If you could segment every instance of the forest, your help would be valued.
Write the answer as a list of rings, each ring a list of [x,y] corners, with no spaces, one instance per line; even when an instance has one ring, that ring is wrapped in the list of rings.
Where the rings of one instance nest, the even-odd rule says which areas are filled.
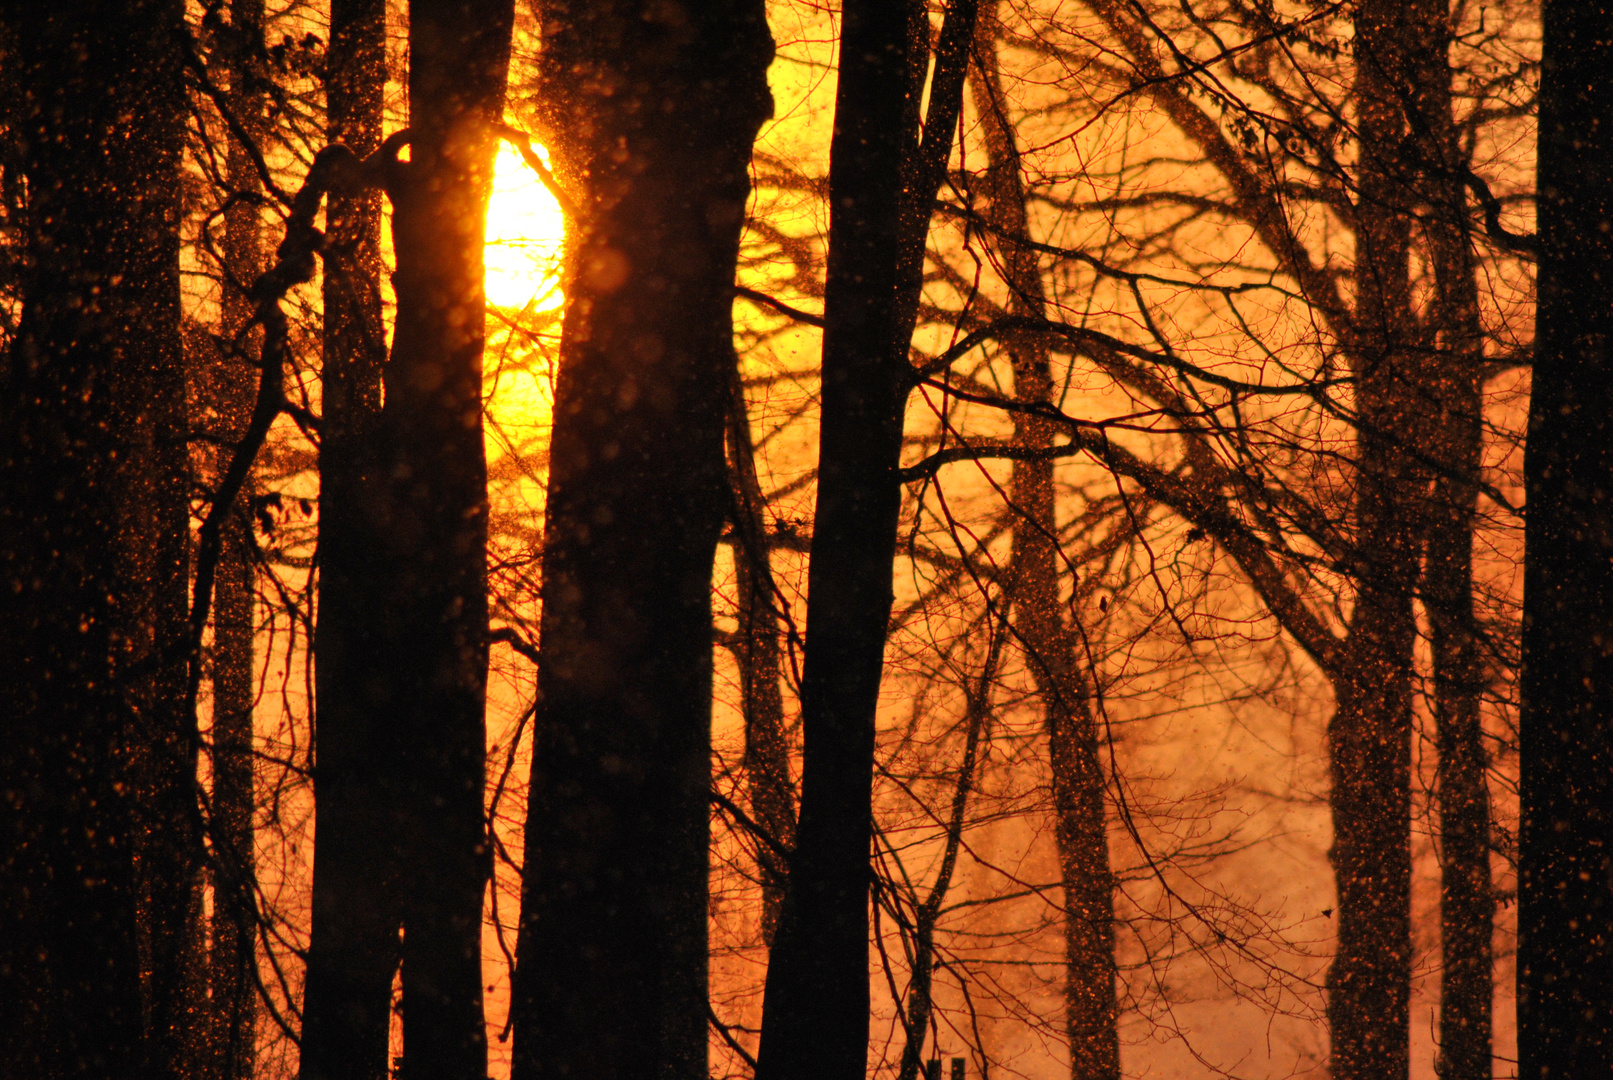
[[[0,1077],[22,1080],[1481,1080],[1613,1077],[1613,1],[1567,0],[0,0]]]

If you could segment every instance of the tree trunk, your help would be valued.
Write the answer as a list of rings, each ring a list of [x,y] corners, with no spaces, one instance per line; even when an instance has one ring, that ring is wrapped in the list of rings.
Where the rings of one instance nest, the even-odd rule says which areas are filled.
[[[0,786],[8,804],[0,869],[0,997],[13,1003],[0,1027],[0,1053],[16,1076],[175,1075],[182,1069],[188,1033],[183,1007],[192,879],[197,862],[194,804],[195,722],[184,707],[187,504],[184,394],[179,337],[178,182],[182,103],[175,39],[183,12],[174,0],[87,4],[65,7],[6,4],[0,14],[12,38],[28,194],[22,321],[0,369],[0,555],[6,601],[0,608]]]
[[[734,652],[739,672],[745,735],[744,766],[755,824],[767,835],[756,842],[763,895],[762,932],[764,943],[770,946],[775,938],[789,868],[783,854],[793,848],[796,824],[795,792],[791,779],[782,690],[781,623],[775,601],[763,496],[756,465],[746,398],[736,357],[732,370],[732,399],[728,416],[727,449],[732,500],[733,552],[738,600],[738,623]]]
[[[390,485],[383,569],[388,596],[384,631],[386,703],[395,741],[402,856],[399,878],[403,928],[402,973],[405,1080],[484,1080],[487,1071],[480,960],[482,897],[491,870],[484,812],[485,688],[488,646],[486,580],[486,470],[482,428],[482,354],[484,339],[484,233],[511,38],[514,0],[415,0],[409,5],[411,161],[391,166],[397,312],[381,421],[385,476]]]
[[[712,566],[720,529],[732,503],[722,454],[734,362],[731,305],[753,138],[772,108],[765,73],[774,52],[761,0],[734,0],[683,6],[627,1],[587,4],[541,3],[543,137],[583,208],[576,223],[555,406],[545,542],[538,716],[525,849],[525,883],[514,1003],[516,1080],[587,1075],[607,1080],[705,1080],[706,1069]]]
[[[1334,1076],[1340,1080],[1404,1080],[1409,1070],[1410,920],[1410,755],[1415,622],[1412,606],[1421,552],[1415,510],[1425,480],[1408,450],[1421,409],[1411,332],[1409,277],[1409,187],[1402,157],[1404,60],[1408,29],[1403,9],[1393,0],[1369,0],[1356,12],[1356,107],[1360,154],[1355,213],[1355,333],[1357,456],[1353,564],[1356,594],[1342,666],[1334,680],[1336,711],[1329,728],[1334,836],[1332,852],[1338,907],[1338,949],[1327,979]]]
[[[211,837],[213,856],[212,948],[208,966],[212,993],[207,1003],[211,1032],[202,1056],[202,1075],[220,1080],[247,1080],[253,1072],[257,914],[254,896],[252,713],[254,701],[255,560],[248,484],[224,528],[215,588],[212,676],[213,695]],[[247,291],[264,269],[261,211],[254,204],[240,200],[225,213],[222,304],[222,337],[232,341],[253,316]],[[231,109],[250,137],[262,144],[266,121],[262,87],[253,85],[264,44],[263,0],[233,0],[227,56]],[[247,433],[256,394],[254,372],[244,356],[233,352],[224,355],[217,379],[215,400],[222,442],[214,477],[222,477],[232,448]],[[262,186],[246,148],[232,139],[227,158],[227,179],[232,192],[261,193]]]
[[[1415,94],[1428,205],[1427,231],[1437,290],[1430,320],[1434,353],[1430,405],[1439,413],[1429,451],[1437,469],[1427,518],[1423,602],[1430,623],[1438,762],[1436,788],[1440,825],[1442,942],[1439,1074],[1445,1080],[1489,1080],[1491,1075],[1493,898],[1490,869],[1490,809],[1480,710],[1485,675],[1473,600],[1473,543],[1481,459],[1483,337],[1463,178],[1466,162],[1452,110],[1449,11],[1447,0],[1421,0],[1413,7]]]
[[[317,805],[311,941],[305,992],[300,1067],[303,1080],[380,1080],[389,1074],[388,1043],[392,985],[399,955],[399,845],[403,842],[393,724],[394,706],[387,693],[385,644],[377,617],[386,601],[378,554],[384,541],[385,488],[377,466],[382,372],[386,349],[380,297],[380,194],[329,192],[326,212],[319,527],[319,597],[314,645],[316,662],[315,787]],[[385,68],[385,0],[333,0],[326,78],[328,140],[368,156],[380,146]]]
[[[921,4],[850,1],[844,6],[830,180],[830,230],[825,305],[819,471],[809,578],[808,635],[802,692],[805,753],[800,817],[787,894],[769,968],[756,1080],[861,1080],[866,1070],[869,1012],[868,962],[871,807],[876,715],[888,621],[901,491],[898,476],[905,405],[912,381],[907,351],[914,323],[929,218],[950,150],[974,19],[974,3],[964,0],[950,8],[941,40],[922,143],[918,126],[929,23]]]
[[[802,692],[805,747],[801,812],[787,895],[767,975],[757,1080],[862,1080],[866,1070],[868,1018],[868,894],[875,717],[892,592],[891,581],[901,489],[896,477],[908,376],[904,350],[894,349],[903,171],[909,166],[913,133],[907,121],[911,40],[907,4],[849,1],[844,5],[834,132],[831,148],[829,265],[825,297],[819,473],[809,575],[808,638]]]
[[[1518,985],[1520,1077],[1527,1080],[1613,1073],[1613,845],[1613,666],[1613,489],[1613,371],[1607,349],[1613,327],[1613,83],[1613,8],[1550,0],[1544,5],[1539,134],[1539,243],[1537,336],[1525,469],[1527,495],[1520,770],[1521,802]]]
[[[1065,1004],[1071,1080],[1118,1080],[1120,1073],[1114,950],[1113,900],[1104,807],[1104,779],[1098,752],[1098,738],[1075,635],[1063,621],[1052,458],[1014,460],[1008,489],[1015,519],[1010,575],[1015,630],[1045,709],[1054,800],[1055,832],[1065,904]],[[1002,32],[994,2],[982,14],[976,37],[976,91],[988,158],[988,220],[1000,235],[1010,314],[1046,318],[1041,272],[1034,252],[1021,241],[1029,238],[1019,154],[1006,112],[996,52]],[[1031,333],[1007,341],[1018,401],[1051,404],[1055,397],[1046,342]],[[1014,412],[1016,446],[1043,453],[1054,445],[1055,425],[1032,412]]]

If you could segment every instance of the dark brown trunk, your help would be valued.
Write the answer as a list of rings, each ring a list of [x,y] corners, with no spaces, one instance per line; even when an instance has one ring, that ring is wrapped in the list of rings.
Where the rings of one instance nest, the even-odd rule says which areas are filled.
[[[1419,531],[1414,517],[1424,480],[1408,450],[1422,409],[1417,392],[1420,375],[1410,335],[1409,247],[1410,193],[1404,163],[1404,55],[1409,28],[1402,7],[1391,0],[1371,0],[1356,12],[1356,112],[1360,151],[1355,206],[1355,334],[1357,452],[1353,563],[1356,595],[1341,667],[1334,679],[1335,713],[1329,728],[1338,926],[1337,952],[1327,980],[1333,1076],[1341,1080],[1405,1080],[1409,1068],[1410,920],[1410,749],[1415,623],[1412,606],[1419,568]]]
[[[221,1080],[245,1080],[252,1074],[254,1048],[256,908],[254,900],[252,712],[254,700],[255,564],[248,483],[224,528],[215,587],[212,674],[213,693],[211,827],[213,878],[212,948],[208,966],[211,994],[207,1003],[209,1037],[201,1058],[203,1075]],[[232,341],[251,320],[253,306],[246,292],[265,268],[260,210],[244,199],[226,210],[223,252],[222,336]],[[252,79],[261,77],[257,63],[264,46],[263,0],[233,0],[226,55],[230,85],[229,106],[249,136],[261,145],[265,124],[265,95]],[[248,359],[261,350],[243,341],[244,350],[225,352],[216,375],[214,403],[222,445],[214,479],[223,475],[234,446],[247,433],[256,394],[255,374]],[[261,194],[261,183],[246,148],[232,139],[227,158],[227,179],[232,193]]]
[[[319,599],[314,643],[316,663],[315,772],[316,816],[311,945],[306,980],[300,1064],[303,1080],[379,1080],[389,1074],[388,1039],[393,979],[399,956],[398,850],[402,836],[392,710],[385,680],[386,655],[377,613],[384,610],[383,578],[378,556],[384,537],[385,492],[377,457],[385,343],[380,296],[380,194],[332,192],[326,206],[319,526]],[[385,72],[385,0],[333,0],[326,72],[327,137],[365,156],[380,147]]]
[[[1423,589],[1431,630],[1438,761],[1437,794],[1440,827],[1442,962],[1440,1025],[1440,1076],[1454,1080],[1484,1080],[1491,1075],[1493,894],[1491,885],[1489,792],[1480,708],[1485,679],[1473,602],[1473,533],[1481,448],[1478,341],[1464,356],[1461,324],[1457,322],[1445,361],[1451,364],[1439,381],[1442,430],[1438,447],[1440,468],[1447,472],[1433,486]]]
[[[1429,452],[1436,469],[1425,535],[1423,602],[1430,624],[1438,769],[1436,781],[1441,861],[1441,984],[1439,1074],[1445,1080],[1488,1080],[1492,1073],[1492,940],[1494,905],[1490,868],[1490,809],[1480,709],[1485,674],[1474,607],[1473,549],[1481,455],[1483,337],[1463,178],[1466,162],[1452,111],[1449,12],[1446,0],[1420,0],[1413,7],[1416,125],[1429,212],[1426,227],[1437,292],[1429,321],[1433,354],[1429,408],[1438,412]]]
[[[1539,244],[1537,333],[1525,470],[1527,497],[1520,768],[1521,801],[1518,984],[1520,1078],[1528,1080],[1613,1074],[1613,829],[1613,586],[1613,361],[1607,355],[1613,329],[1613,23],[1613,7],[1548,0],[1544,6],[1539,132]]]
[[[834,134],[831,145],[829,253],[825,300],[819,470],[809,576],[808,635],[802,689],[804,748],[801,813],[787,894],[768,970],[757,1080],[861,1080],[866,1070],[869,1015],[868,965],[871,804],[877,706],[889,614],[901,492],[898,475],[905,404],[911,385],[908,346],[914,324],[929,218],[951,145],[976,10],[969,0],[953,5],[945,19],[922,143],[917,126],[928,23],[919,4],[852,1],[843,10]]]
[[[904,349],[895,349],[903,171],[909,167],[915,133],[907,122],[911,41],[907,4],[850,1],[843,8],[834,137],[831,146],[829,263],[825,297],[819,472],[809,575],[808,640],[802,686],[804,741],[801,812],[788,891],[768,971],[756,1080],[862,1080],[866,1071],[868,1019],[869,867],[875,717],[883,659],[901,490],[896,478],[908,374]]]
[[[0,996],[11,1003],[0,1026],[0,1049],[10,1073],[24,1077],[87,1075],[169,1076],[181,1072],[189,1033],[184,1009],[193,877],[198,855],[194,800],[195,722],[185,708],[186,421],[179,335],[178,186],[182,98],[176,43],[181,5],[162,2],[89,3],[66,7],[6,4],[0,14],[10,35],[27,196],[21,321],[0,368],[0,558],[7,600],[0,608],[0,788],[7,802],[0,868]]]
[[[762,880],[762,934],[765,945],[773,943],[784,896],[788,867],[783,854],[793,847],[796,823],[795,793],[791,778],[782,689],[782,627],[774,591],[765,511],[766,505],[758,476],[746,398],[736,359],[727,434],[727,451],[732,500],[733,549],[738,605],[738,623],[733,650],[739,672],[745,736],[744,765],[754,822],[766,835],[757,842],[758,869]]]
[[[545,542],[538,715],[525,850],[525,883],[514,1003],[516,1080],[587,1075],[606,1080],[705,1080],[706,1069],[712,566],[720,529],[732,503],[722,454],[734,365],[731,306],[753,138],[772,108],[765,75],[774,51],[760,0],[728,0],[698,5],[553,2],[541,3],[543,136],[585,217],[575,224],[554,418]]]
[[[381,417],[382,473],[390,485],[382,558],[386,592],[383,669],[398,788],[404,1061],[404,1080],[484,1080],[486,1052],[480,965],[482,897],[491,868],[483,808],[487,637],[486,554],[487,500],[482,421],[482,357],[485,315],[483,245],[513,22],[513,0],[414,0],[410,6],[410,161],[392,166],[397,312]]]
[[[1014,627],[1045,710],[1054,801],[1055,831],[1065,903],[1065,1004],[1071,1080],[1118,1080],[1120,1072],[1114,949],[1113,899],[1104,810],[1104,778],[1098,751],[1098,739],[1074,630],[1064,625],[1052,458],[1047,456],[1013,462],[1009,490],[1015,520],[1010,574]],[[983,14],[976,38],[978,71],[975,84],[988,158],[988,220],[1002,237],[1002,265],[1010,292],[1009,314],[1046,317],[1042,278],[1035,254],[1026,244],[1028,224],[1019,155],[1008,116],[995,51],[1002,33],[994,3]],[[1007,341],[1018,401],[1047,404],[1055,399],[1047,343],[1031,333]],[[1032,412],[1014,412],[1016,446],[1043,453],[1054,445],[1055,425]]]

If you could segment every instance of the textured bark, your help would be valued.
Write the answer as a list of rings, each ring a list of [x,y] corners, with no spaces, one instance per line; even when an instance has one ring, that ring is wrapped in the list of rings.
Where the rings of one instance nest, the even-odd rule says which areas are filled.
[[[796,825],[795,793],[791,778],[782,689],[782,626],[775,599],[763,494],[757,471],[746,398],[735,357],[726,443],[733,506],[731,515],[739,619],[733,649],[739,671],[745,735],[744,764],[754,821],[767,835],[757,843],[758,865],[763,884],[762,935],[765,944],[772,945],[776,932],[789,868],[783,854],[793,848]]]
[[[411,160],[391,165],[397,311],[380,425],[384,475],[389,485],[382,570],[386,588],[383,676],[399,786],[404,1080],[484,1080],[486,1053],[480,962],[482,897],[491,868],[483,805],[487,636],[486,556],[487,498],[482,422],[482,359],[485,312],[483,251],[486,214],[504,99],[514,0],[413,0],[409,12]]]
[[[1613,810],[1613,523],[1613,363],[1607,355],[1613,324],[1613,99],[1613,8],[1549,0],[1543,10],[1543,56],[1539,132],[1539,244],[1537,338],[1525,468],[1527,495],[1520,770],[1521,800],[1518,985],[1520,1078],[1606,1076],[1613,1068]]]
[[[184,974],[198,837],[194,827],[194,720],[184,707],[187,504],[184,393],[179,336],[178,179],[182,103],[175,40],[181,5],[157,0],[144,3],[88,3],[64,7],[6,3],[0,13],[14,44],[15,123],[27,147],[21,165],[28,182],[21,321],[0,369],[0,563],[6,602],[0,605],[0,788],[6,802],[0,860],[0,996],[10,1004],[0,1026],[0,1048],[8,1073],[22,1077],[178,1075],[189,1036]]]
[[[1415,433],[1425,410],[1417,392],[1421,374],[1411,335],[1409,276],[1409,183],[1403,155],[1405,56],[1410,25],[1403,7],[1392,0],[1369,0],[1356,11],[1356,111],[1360,154],[1355,205],[1356,285],[1354,361],[1358,421],[1353,563],[1356,593],[1340,670],[1334,675],[1335,713],[1329,728],[1334,836],[1332,855],[1338,902],[1338,946],[1327,980],[1333,1076],[1341,1080],[1403,1080],[1409,1070],[1410,918],[1410,749],[1415,623],[1412,604],[1419,571],[1418,486],[1426,481],[1408,448],[1422,444]]]
[[[1105,827],[1104,788],[1097,733],[1074,630],[1064,623],[1052,458],[1044,457],[1013,462],[1008,491],[1015,519],[1010,573],[1013,625],[1043,704],[1049,748],[1057,844],[1065,906],[1065,1016],[1072,1080],[1118,1080],[1120,1070],[1115,977],[1112,880]],[[977,32],[975,92],[987,149],[988,222],[1002,235],[1002,264],[1011,293],[1009,314],[1046,318],[1046,304],[1036,253],[1013,238],[1029,239],[1020,157],[1006,109],[996,52],[1002,33],[994,3],[983,9]],[[1017,399],[1031,404],[1055,401],[1047,341],[1031,333],[1007,341]],[[1015,412],[1015,446],[1044,453],[1054,445],[1055,424],[1031,412]]]
[[[1429,323],[1434,364],[1429,379],[1429,406],[1438,413],[1428,452],[1436,469],[1425,534],[1423,601],[1430,627],[1438,766],[1436,783],[1441,861],[1441,985],[1439,1075],[1446,1080],[1488,1080],[1492,1073],[1492,943],[1494,904],[1490,867],[1490,810],[1480,706],[1485,679],[1474,606],[1473,547],[1481,453],[1483,337],[1464,183],[1466,160],[1452,112],[1449,13],[1445,0],[1420,0],[1412,6],[1415,124],[1425,197],[1431,209],[1425,226],[1435,277],[1435,300]]]
[[[1480,358],[1476,342],[1465,367],[1449,371],[1440,380],[1443,427],[1439,465],[1450,472],[1433,486],[1423,590],[1431,631],[1438,758],[1437,797],[1440,824],[1442,963],[1440,1026],[1441,1077],[1479,1079],[1491,1076],[1493,895],[1490,866],[1490,806],[1480,706],[1485,680],[1473,603],[1473,533],[1480,458],[1480,390],[1476,360]]]
[[[721,525],[732,504],[723,455],[733,364],[731,305],[753,138],[772,108],[765,73],[774,51],[760,0],[696,4],[543,2],[540,104],[546,144],[584,211],[576,223],[554,415],[543,571],[539,709],[525,846],[525,878],[514,1008],[516,1080],[587,1075],[607,1080],[705,1080],[706,1062],[712,566]]]
[[[376,616],[386,602],[377,554],[383,541],[384,484],[377,471],[382,369],[386,350],[380,298],[380,193],[332,193],[326,207],[319,527],[319,601],[314,643],[316,661],[315,790],[317,805],[311,943],[306,982],[300,1068],[304,1080],[379,1080],[387,1075],[391,988],[399,954],[398,845],[403,841],[384,644]],[[385,72],[385,0],[333,0],[326,74],[327,138],[365,156],[380,147]]]
[[[214,600],[211,840],[213,855],[212,947],[207,966],[211,993],[207,1001],[209,1031],[198,1065],[199,1074],[219,1080],[246,1080],[252,1073],[254,1052],[256,907],[254,903],[252,713],[254,701],[255,565],[248,484],[223,530]],[[246,292],[265,268],[262,221],[257,205],[239,200],[226,211],[223,248],[222,335],[233,340],[251,320],[253,306]],[[230,108],[250,137],[261,144],[266,124],[265,95],[253,82],[264,43],[263,0],[233,0],[227,52]],[[225,353],[216,375],[214,401],[222,447],[214,476],[223,475],[230,449],[247,433],[255,397],[255,374],[247,358],[259,352],[244,341],[245,351]],[[261,193],[261,183],[246,148],[233,139],[227,154],[227,179],[232,192]]]
[[[905,403],[911,385],[907,351],[914,323],[929,217],[950,149],[974,21],[974,5],[966,0],[949,9],[937,56],[928,121],[920,142],[919,112],[928,24],[921,4],[856,1],[844,5],[829,191],[830,221],[823,351],[819,470],[809,577],[808,635],[802,690],[804,753],[801,811],[788,891],[768,970],[757,1080],[861,1080],[866,1070],[869,1015],[868,958],[871,803],[876,711],[892,592],[891,579],[901,495],[898,473]]]

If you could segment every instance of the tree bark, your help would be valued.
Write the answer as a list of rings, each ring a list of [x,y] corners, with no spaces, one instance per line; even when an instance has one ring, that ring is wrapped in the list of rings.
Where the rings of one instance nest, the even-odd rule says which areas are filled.
[[[583,210],[572,232],[573,252],[556,392],[545,542],[538,713],[525,849],[525,882],[514,1002],[516,1080],[588,1074],[606,1080],[705,1080],[706,1066],[712,567],[721,526],[732,505],[723,453],[734,361],[731,308],[752,141],[772,107],[765,74],[774,52],[761,0],[729,0],[697,5],[552,0],[540,5],[542,135]]]
[[[184,387],[179,336],[178,176],[183,101],[176,39],[183,11],[174,0],[61,7],[6,3],[0,15],[12,37],[27,203],[21,321],[0,369],[0,557],[7,600],[0,608],[0,716],[7,731],[0,754],[0,787],[7,804],[0,881],[0,996],[13,1003],[0,1027],[0,1053],[16,1076],[173,1075],[182,1069],[189,1030],[184,1012],[191,889],[198,853],[194,803],[195,721],[185,710],[187,494]]]
[[[514,0],[414,0],[410,6],[410,161],[391,163],[397,312],[381,417],[382,473],[389,484],[383,570],[387,589],[384,668],[398,788],[404,1058],[404,1080],[485,1080],[486,1052],[480,961],[482,898],[491,867],[484,812],[485,688],[488,647],[486,580],[486,469],[482,428],[482,358],[485,311],[483,251],[485,226],[511,40]]]
[[[789,869],[784,854],[794,846],[797,804],[791,777],[782,688],[782,627],[775,601],[763,494],[757,471],[746,398],[736,357],[732,372],[732,394],[726,442],[733,507],[731,516],[739,623],[733,651],[739,671],[745,736],[744,765],[755,823],[766,835],[756,843],[763,895],[762,934],[765,945],[774,941]]]
[[[830,227],[823,350],[819,472],[809,575],[808,638],[801,693],[805,745],[801,811],[787,894],[768,970],[757,1080],[861,1080],[866,1070],[869,1012],[868,964],[871,806],[877,703],[892,595],[892,570],[901,497],[898,475],[905,405],[913,377],[907,357],[917,306],[929,218],[950,150],[975,15],[974,3],[963,0],[948,9],[921,143],[918,118],[929,26],[923,5],[852,1],[844,5],[830,179]]]
[[[315,635],[315,789],[317,804],[311,940],[304,1001],[300,1069],[303,1080],[379,1080],[387,1076],[391,992],[399,954],[399,846],[404,840],[383,633],[375,613],[385,610],[386,596],[378,554],[384,541],[385,486],[379,468],[381,376],[386,350],[380,295],[380,194],[329,192],[326,209],[319,525],[319,597]],[[380,146],[385,68],[385,0],[333,0],[326,69],[327,137],[366,157]]]
[[[1444,0],[1421,0],[1412,6],[1415,127],[1429,212],[1426,229],[1435,279],[1435,298],[1429,321],[1433,361],[1429,405],[1438,413],[1428,450],[1436,470],[1426,528],[1422,595],[1430,626],[1438,765],[1436,782],[1441,860],[1441,982],[1439,1075],[1446,1080],[1488,1080],[1492,1072],[1492,939],[1494,906],[1490,867],[1490,806],[1480,707],[1485,677],[1474,605],[1473,547],[1482,451],[1482,375],[1484,344],[1464,182],[1467,163],[1452,110],[1449,4]]]
[[[1014,460],[1009,485],[1011,508],[1016,517],[1009,575],[1016,633],[1043,704],[1049,747],[1057,845],[1065,906],[1065,1004],[1071,1080],[1118,1080],[1120,1072],[1114,949],[1113,897],[1104,809],[1104,778],[1098,752],[1099,741],[1075,634],[1063,620],[1052,458]],[[1045,296],[1037,258],[1027,245],[1028,225],[1019,153],[1007,115],[996,52],[1002,33],[995,2],[983,9],[976,36],[976,91],[987,153],[988,221],[1000,234],[1009,314],[1046,318]],[[1017,400],[1029,403],[1054,403],[1050,358],[1045,339],[1029,333],[1007,341]],[[1054,445],[1055,424],[1032,412],[1014,412],[1015,445],[1045,454]]]
[[[1613,322],[1613,174],[1613,9],[1549,0],[1544,6],[1538,161],[1539,266],[1536,350],[1524,471],[1528,500],[1524,578],[1518,987],[1520,1076],[1523,1080],[1608,1074],[1613,1066],[1613,871],[1613,664],[1613,490],[1613,426],[1613,365],[1607,356]]]
[[[1408,447],[1421,445],[1415,434],[1421,410],[1416,351],[1412,349],[1409,274],[1410,187],[1403,157],[1405,56],[1410,28],[1403,8],[1390,0],[1368,0],[1356,11],[1356,102],[1359,151],[1355,213],[1355,350],[1357,453],[1353,564],[1357,593],[1335,686],[1335,713],[1329,728],[1334,844],[1331,853],[1337,891],[1339,945],[1327,982],[1334,1076],[1340,1080],[1404,1080],[1409,1071],[1410,919],[1410,749],[1415,623],[1412,604],[1418,577],[1420,549],[1415,511],[1425,479]]]
[[[223,530],[214,601],[211,839],[213,855],[212,949],[207,963],[211,993],[206,1004],[210,1030],[201,1058],[201,1074],[219,1080],[248,1080],[254,1064],[256,907],[254,897],[252,713],[254,701],[255,557],[248,484]],[[247,292],[265,268],[261,216],[256,204],[242,200],[225,211],[221,334],[232,341],[252,319],[253,306]],[[264,6],[262,0],[233,0],[226,58],[230,83],[229,108],[261,148],[266,125],[265,94],[252,80],[262,78],[257,65],[264,48]],[[222,477],[231,449],[247,432],[256,395],[254,373],[245,356],[231,351],[222,357],[214,398],[222,442],[214,477]],[[232,139],[225,163],[231,193],[261,194],[262,186],[246,148]]]

